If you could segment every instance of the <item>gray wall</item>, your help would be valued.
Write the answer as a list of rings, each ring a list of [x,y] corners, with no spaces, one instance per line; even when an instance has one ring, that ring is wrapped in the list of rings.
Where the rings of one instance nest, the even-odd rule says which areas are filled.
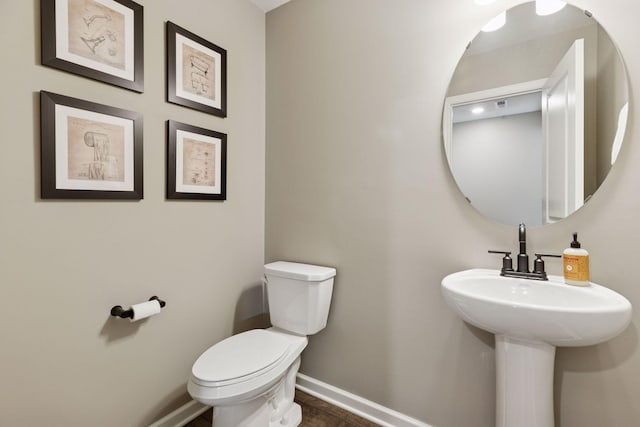
[[[441,279],[448,273],[474,267],[500,267],[500,259],[486,253],[487,249],[516,249],[517,230],[483,218],[463,199],[448,169],[441,141],[442,106],[449,81],[466,44],[498,9],[520,1],[505,1],[482,7],[465,0],[442,2],[418,0],[295,0],[267,15],[267,163],[266,260],[286,259],[332,265],[339,270],[327,329],[312,337],[304,355],[301,372],[440,427],[488,427],[494,425],[494,345],[492,336],[462,322],[445,306],[439,290]],[[640,307],[640,292],[633,268],[637,263],[637,241],[640,237],[640,194],[636,188],[640,177],[640,148],[633,142],[640,137],[633,108],[640,95],[634,76],[640,76],[640,52],[637,48],[639,3],[629,0],[581,0],[576,5],[590,10],[621,48],[631,79],[631,122],[620,158],[601,188],[581,210],[562,222],[528,231],[530,250],[560,253],[569,243],[572,231],[579,231],[584,247],[590,251],[592,279],[625,294],[636,307]],[[637,325],[640,320],[637,309],[629,329],[606,344],[582,348],[561,348],[557,353],[555,384],[557,426],[562,427],[628,426],[637,424],[640,366]],[[558,275],[561,265],[551,261],[547,268]]]
[[[0,32],[3,63],[0,125],[3,151],[0,160],[2,207],[0,211],[0,341],[0,426],[146,426],[187,401],[186,382],[193,362],[208,346],[229,335],[262,308],[253,304],[250,290],[259,284],[264,258],[265,15],[248,1],[229,0],[143,1],[145,40],[145,91],[142,95],[40,65],[40,0],[4,0],[0,6]],[[144,199],[138,202],[41,200],[39,196],[39,108],[38,91],[45,90],[144,113]],[[228,118],[222,119],[165,102],[165,57],[164,24],[168,19],[228,50]],[[169,119],[228,133],[228,200],[224,202],[165,201],[165,121]],[[167,301],[167,308],[158,316],[134,324],[108,316],[112,305],[140,303],[156,293]]]
[[[452,127],[451,168],[457,184],[462,192],[481,213],[504,224],[516,224],[524,222],[528,226],[540,226],[543,222],[543,152],[542,115],[540,111],[455,123]]]

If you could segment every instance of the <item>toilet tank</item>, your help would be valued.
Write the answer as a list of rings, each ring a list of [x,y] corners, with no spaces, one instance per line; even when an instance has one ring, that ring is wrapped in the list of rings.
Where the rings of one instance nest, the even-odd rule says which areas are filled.
[[[332,293],[334,277],[336,273],[335,268],[281,261],[265,264],[265,275],[267,282],[267,292],[272,326],[300,335],[309,335],[317,333],[326,326]]]

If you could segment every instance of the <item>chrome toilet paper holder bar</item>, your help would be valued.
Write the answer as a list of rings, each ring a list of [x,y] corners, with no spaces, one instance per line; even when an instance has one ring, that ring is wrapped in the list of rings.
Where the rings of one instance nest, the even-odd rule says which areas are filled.
[[[115,305],[117,306],[112,307],[110,312],[111,316],[119,317],[124,319],[125,318],[133,318],[134,312],[133,314],[133,309],[129,308],[128,310],[123,309],[123,307],[119,305]],[[157,300],[159,303],[161,308],[165,306],[166,302],[160,299],[156,296],[152,296],[148,301]]]

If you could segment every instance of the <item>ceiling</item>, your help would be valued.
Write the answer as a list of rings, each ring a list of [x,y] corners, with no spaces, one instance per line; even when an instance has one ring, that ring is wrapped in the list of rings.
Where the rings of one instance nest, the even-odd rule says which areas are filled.
[[[283,4],[288,2],[290,0],[249,0],[253,3],[266,13],[267,12],[280,6]]]
[[[504,117],[513,115],[539,111],[541,110],[541,91],[538,91],[529,93],[509,96],[466,104],[453,107],[453,124],[458,123],[497,117]],[[475,113],[472,110],[477,107],[481,107],[483,111]]]

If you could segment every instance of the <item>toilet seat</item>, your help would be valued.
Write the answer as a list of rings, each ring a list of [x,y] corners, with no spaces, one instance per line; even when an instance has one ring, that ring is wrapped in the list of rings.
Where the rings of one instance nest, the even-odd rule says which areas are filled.
[[[249,380],[266,372],[285,357],[290,343],[283,335],[272,333],[266,330],[255,329],[228,338],[212,346],[197,359],[192,368],[192,374],[194,381],[203,386],[216,387],[233,384]]]
[[[236,404],[250,400],[270,390],[278,384],[309,342],[307,337],[289,334],[276,328],[265,329],[260,329],[248,331],[228,338],[216,344],[203,353],[194,364],[187,388],[193,398],[210,406]],[[222,366],[226,365],[229,370],[225,371]],[[264,349],[260,346],[264,344]]]

